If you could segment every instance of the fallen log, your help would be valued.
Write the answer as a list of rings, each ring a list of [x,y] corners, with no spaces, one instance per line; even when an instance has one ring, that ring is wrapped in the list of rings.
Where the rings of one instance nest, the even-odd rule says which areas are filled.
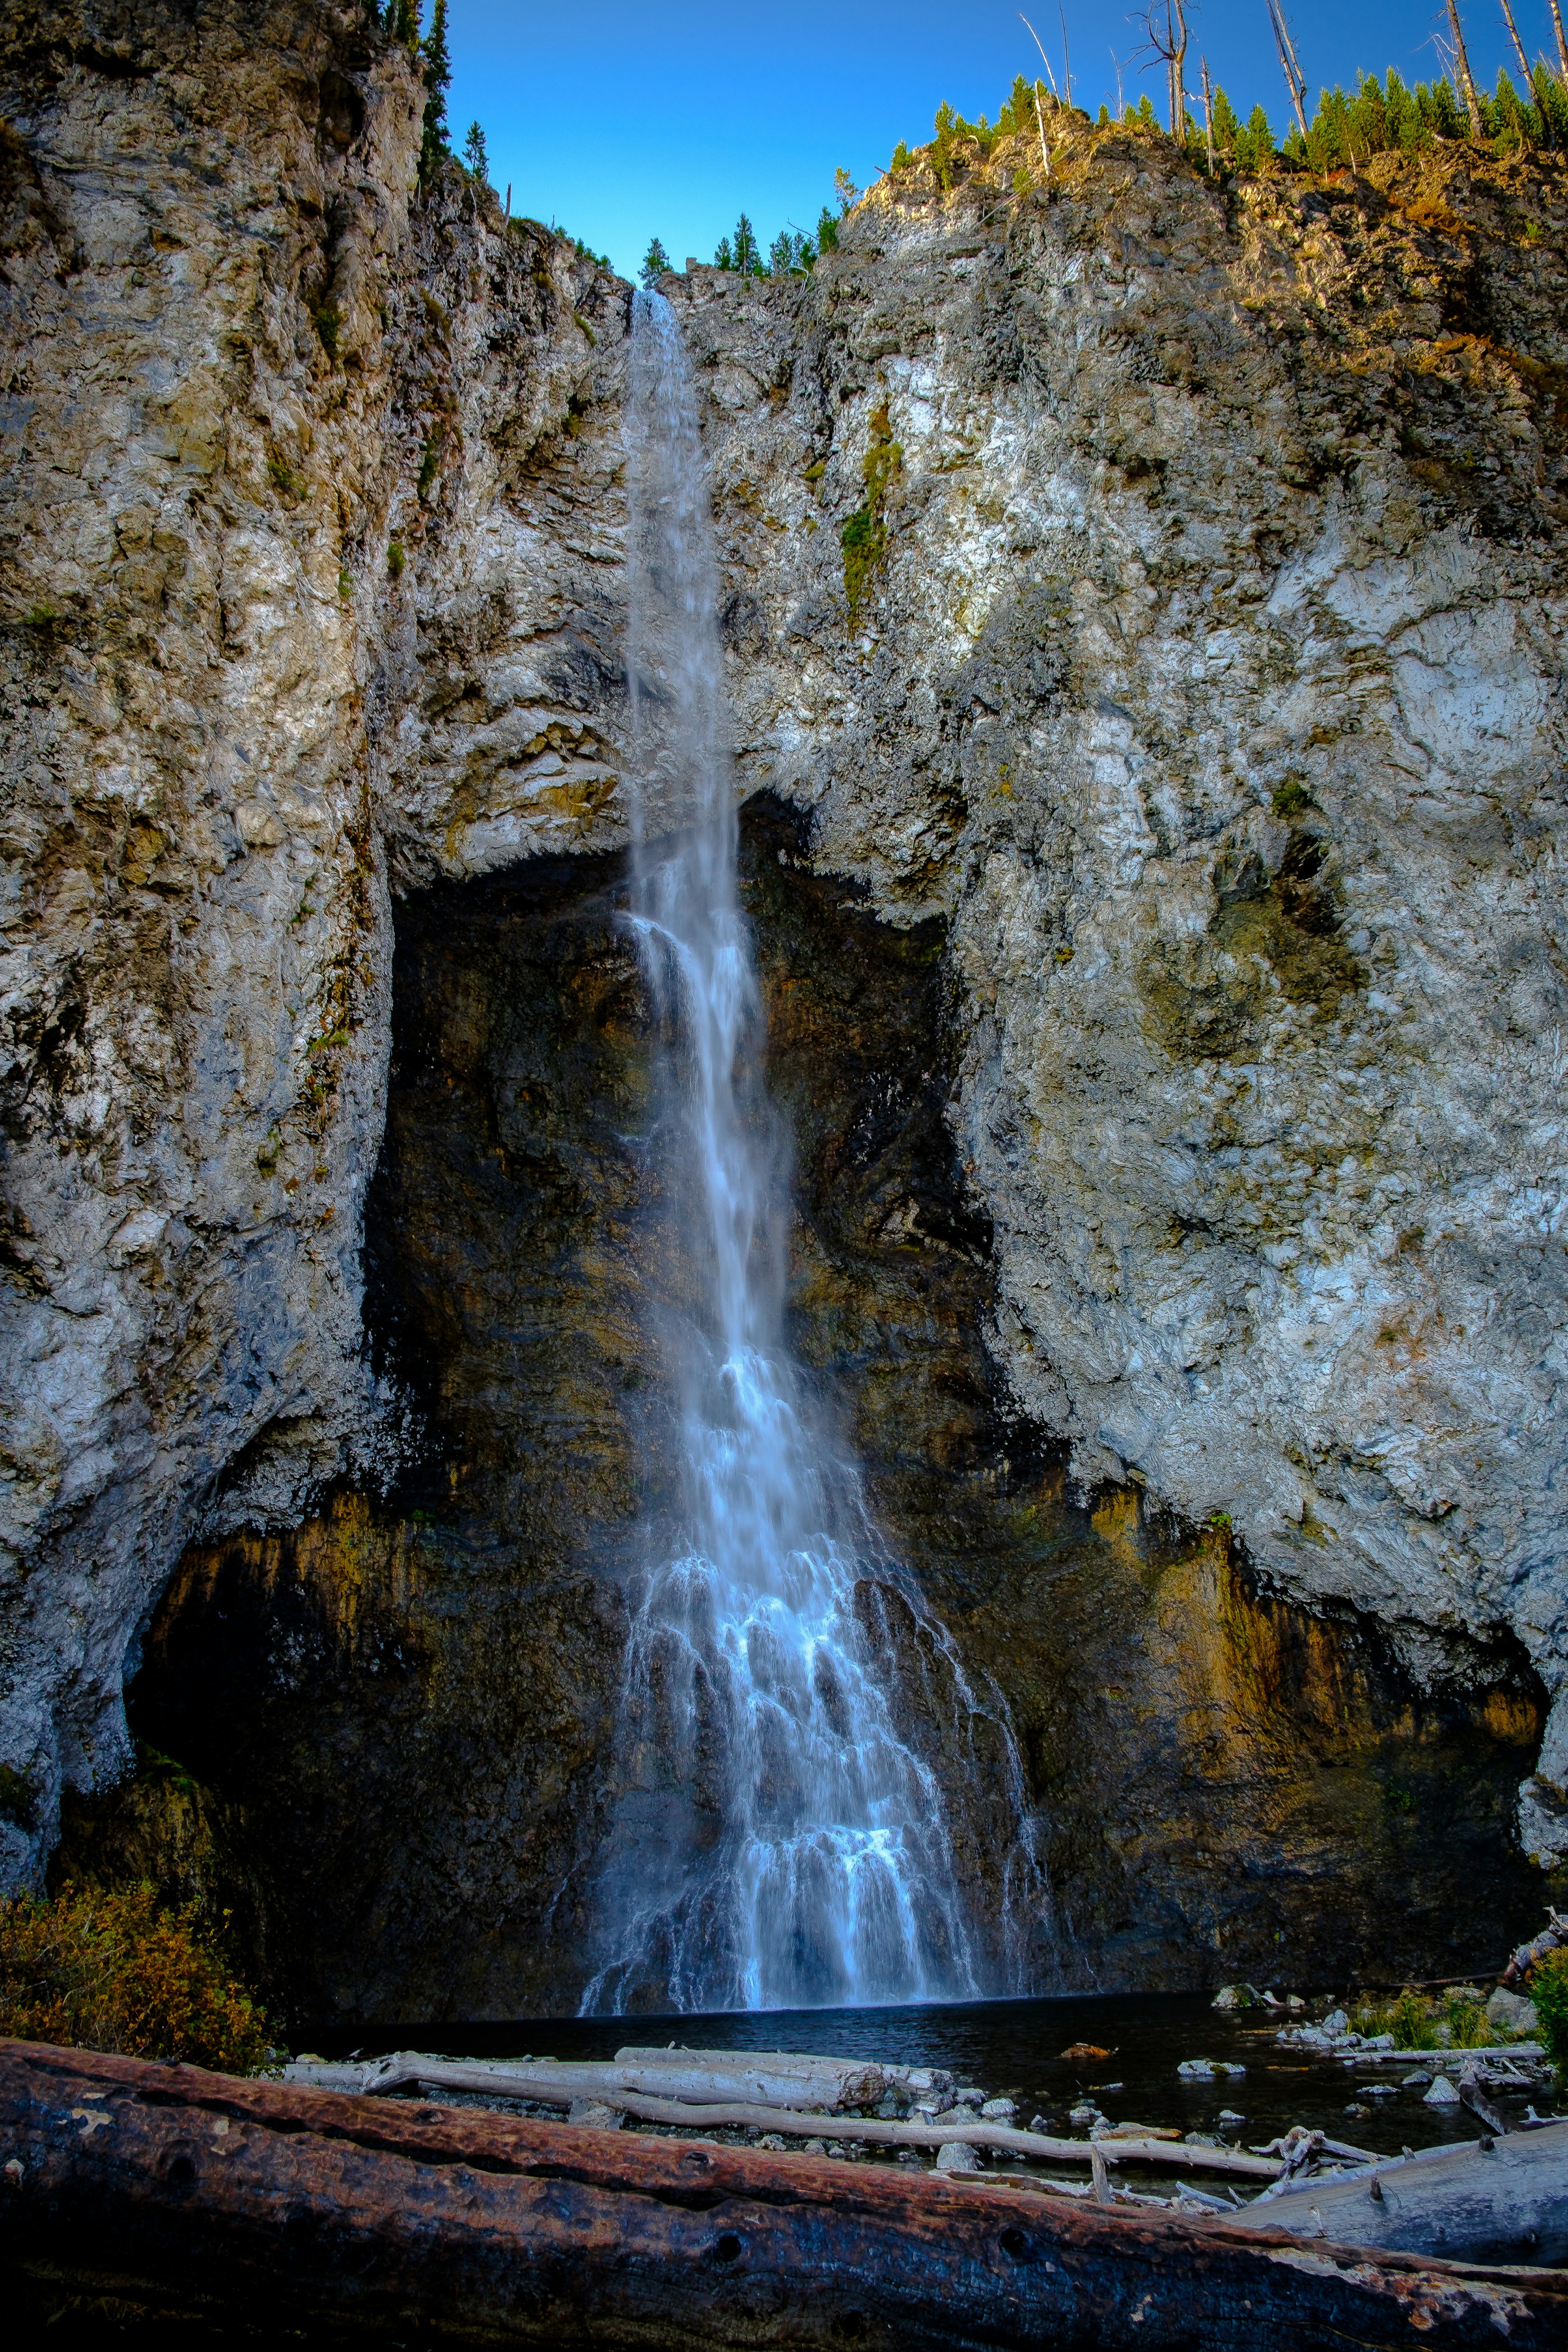
[[[19,2278],[96,2288],[161,2310],[269,2327],[329,2322],[465,2345],[838,2347],[850,2339],[877,2351],[1149,2352],[1149,2347],[1202,2347],[1202,2352],[1367,2352],[1419,2340],[1426,2352],[1559,2352],[1568,2327],[1568,2274],[1482,2270],[1300,2241],[1276,2229],[1244,2235],[1223,2224],[808,2158],[623,2137],[469,2110],[457,2112],[0,2041],[0,2257]]]
[[[942,2070],[888,2067],[864,2062],[783,2053],[710,2052],[627,2046],[616,2051],[614,2063],[626,2089],[664,2098],[709,2104],[734,2099],[779,2107],[839,2109],[878,2105],[895,2081],[921,2074],[920,2089],[933,2093],[952,2089],[952,2075]]]
[[[694,2130],[753,2129],[785,2136],[929,2149],[957,2144],[1056,2160],[1093,2163],[1092,2148],[1099,2146],[1109,2161],[1175,2165],[1273,2181],[1283,2168],[1278,2160],[1234,2149],[1196,2147],[1163,2139],[1106,2138],[1095,2143],[1044,2135],[982,2120],[963,2125],[926,2124],[819,2113],[805,2114],[736,2102],[705,2105],[645,2096],[608,2085],[591,2092],[521,2089],[519,2070],[490,2069],[467,2062],[445,2062],[403,2053],[400,2069],[379,2072],[366,2088],[378,2095],[412,2083],[480,2095],[534,2098],[560,2105],[586,2095],[640,2121]]]
[[[1423,2255],[1488,2263],[1568,2263],[1568,2125],[1567,2121],[1489,2142],[1453,2144],[1406,2158],[1384,2161],[1363,2172],[1290,2188],[1237,2215],[1237,2226],[1275,2228]]]
[[[621,2092],[701,2104],[738,2100],[755,2105],[826,2112],[879,2104],[895,2084],[910,2100],[944,2098],[952,2089],[952,2075],[942,2069],[874,2065],[859,2062],[778,2053],[662,2052],[626,2048],[610,2061],[529,2060],[492,2063],[444,2059],[429,2053],[399,2051],[358,2072],[357,2084],[368,2092],[382,2092],[416,2079],[438,2079],[430,2068],[476,2068],[489,2079],[503,2078],[518,2086],[508,2095],[565,2105],[582,2097],[611,2101]],[[313,2068],[313,2074],[344,2076],[346,2069]],[[351,2087],[341,2079],[324,2086]],[[311,2079],[301,2067],[296,2078]]]
[[[1548,1906],[1548,1927],[1537,1937],[1516,1948],[1501,1973],[1499,1981],[1500,1988],[1512,1990],[1519,1987],[1537,1962],[1568,1942],[1568,1917]]]

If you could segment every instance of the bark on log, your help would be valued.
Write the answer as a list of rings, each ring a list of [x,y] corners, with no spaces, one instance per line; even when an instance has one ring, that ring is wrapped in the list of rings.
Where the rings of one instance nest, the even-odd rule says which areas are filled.
[[[1549,1926],[1538,1937],[1517,1948],[1498,1979],[1504,1990],[1517,1990],[1538,1961],[1568,1942],[1568,1917],[1549,1907],[1548,1913]]]
[[[443,2111],[0,2041],[0,2259],[31,2279],[64,2277],[171,2310],[224,2312],[265,2326],[328,2321],[469,2345],[841,2347],[847,2339],[888,2352],[1041,2351],[1350,2352],[1419,2340],[1426,2352],[1559,2352],[1568,2326],[1568,2275],[1467,2270],[1200,2222],[791,2156],[641,2139],[480,2113]]]
[[[1542,2264],[1568,2263],[1568,2122],[1517,2133],[1490,2144],[1466,2143],[1379,2165],[1351,2179],[1323,2179],[1290,2189],[1235,2220],[1237,2228],[1257,2226],[1349,2240],[1370,2246],[1468,2262]]]
[[[669,2100],[710,2104],[733,2100],[783,2108],[834,2110],[876,2105],[896,2083],[915,2095],[942,2096],[952,2089],[952,2076],[944,2070],[877,2065],[859,2062],[780,2053],[664,2052],[626,2048],[611,2062],[533,2060],[496,2063],[440,2058],[431,2053],[395,2052],[360,2076],[365,2091],[383,2091],[412,2080],[446,2080],[446,2087],[457,2087],[455,2080],[437,2077],[430,2069],[478,2068],[487,2078],[505,2077],[518,2085],[510,2095],[565,2105],[578,2098],[609,2099],[621,2091]]]
[[[738,2101],[780,2107],[838,2109],[875,2105],[882,2099],[892,2080],[910,2070],[884,2068],[871,2063],[784,2053],[709,2052],[626,2046],[616,2052],[614,2063],[626,2089],[662,2098],[707,2103]],[[952,2087],[951,2074],[927,2075],[931,2087]]]
[[[931,2149],[953,2143],[1049,2159],[1090,2163],[1089,2142],[1052,2137],[979,2120],[968,2125],[928,2125],[819,2113],[805,2114],[740,2103],[703,2105],[643,2096],[627,2090],[602,2086],[592,2092],[523,2089],[515,2072],[492,2070],[466,2062],[423,2060],[411,2055],[401,2070],[380,2073],[373,2079],[377,2095],[409,2082],[490,2096],[526,2097],[564,2103],[589,2095],[640,2120],[700,2131],[725,2128],[752,2129],[797,2137],[858,2141],[865,2144]],[[1275,2180],[1284,2168],[1276,2160],[1237,2150],[1189,2146],[1181,2142],[1119,2138],[1099,2142],[1110,2162],[1142,2162],[1224,2172],[1263,2180]]]

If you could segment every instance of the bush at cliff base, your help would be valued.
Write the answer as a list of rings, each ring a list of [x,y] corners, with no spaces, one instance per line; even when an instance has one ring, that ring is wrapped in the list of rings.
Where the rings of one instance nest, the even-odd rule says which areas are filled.
[[[1554,2067],[1560,2085],[1568,2085],[1568,1948],[1558,1948],[1537,1964],[1531,1976],[1529,1990],[1537,2011],[1542,2042]]]
[[[256,2073],[268,2056],[267,2020],[247,1991],[236,1981],[196,1922],[194,1906],[176,1911],[162,1908],[151,1885],[108,1893],[66,1889],[50,1901],[25,1895],[0,1904],[0,2036],[168,2061],[181,2060],[235,2074]]]

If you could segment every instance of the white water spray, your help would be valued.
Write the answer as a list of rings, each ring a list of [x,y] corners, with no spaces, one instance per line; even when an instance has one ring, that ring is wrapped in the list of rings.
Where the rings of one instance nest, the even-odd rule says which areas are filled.
[[[888,1669],[887,1586],[898,1581],[922,1628],[955,1671],[952,1646],[897,1576],[865,1511],[857,1477],[818,1428],[783,1332],[788,1158],[760,1081],[763,1043],[760,992],[738,890],[736,805],[726,747],[714,554],[694,400],[676,317],[662,297],[635,295],[626,432],[631,530],[628,646],[637,811],[630,918],[663,1039],[653,1155],[679,1276],[657,1338],[671,1391],[674,1504],[647,1528],[649,1553],[628,1643],[619,1732],[621,1783],[599,1887],[602,1964],[584,1995],[584,2011],[778,2007],[966,1998],[986,1989],[958,1892],[941,1784],[898,1728]]]

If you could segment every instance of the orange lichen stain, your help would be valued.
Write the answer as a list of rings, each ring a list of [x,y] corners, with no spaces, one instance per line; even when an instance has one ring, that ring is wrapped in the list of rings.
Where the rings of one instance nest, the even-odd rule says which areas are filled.
[[[1140,1499],[1137,1490],[1128,1487],[1119,1487],[1107,1496],[1091,1514],[1093,1527],[1100,1538],[1128,1559],[1140,1558]]]
[[[1521,1694],[1495,1687],[1487,1693],[1481,1711],[1482,1719],[1488,1731],[1498,1740],[1533,1750],[1541,1737],[1540,1710]]]
[[[216,1601],[223,1571],[239,1564],[269,1597],[287,1580],[306,1589],[322,1607],[334,1639],[346,1648],[353,1647],[366,1609],[392,1608],[401,1614],[417,1607],[422,1583],[420,1530],[403,1521],[380,1517],[365,1496],[347,1492],[333,1498],[325,1514],[283,1535],[241,1532],[216,1545],[189,1550],[182,1561],[169,1596],[179,1611],[195,1593],[207,1605]]]

